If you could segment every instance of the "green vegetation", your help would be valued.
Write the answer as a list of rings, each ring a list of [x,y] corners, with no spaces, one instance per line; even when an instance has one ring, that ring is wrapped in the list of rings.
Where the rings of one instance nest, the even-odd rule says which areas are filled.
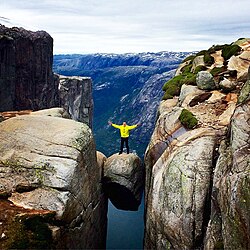
[[[190,85],[196,85],[196,74],[189,72],[191,73],[188,73],[181,76],[183,76],[180,82],[182,86],[183,84]]]
[[[250,38],[240,38],[235,42],[234,41],[233,45],[240,45],[250,40],[248,39]]]
[[[208,53],[210,52],[208,52],[204,54],[204,61],[207,66],[211,66],[214,62],[214,58]]]
[[[212,47],[208,49],[208,52],[211,54],[217,52],[215,51],[219,51],[223,49],[225,45],[213,45]]]
[[[173,96],[178,96],[180,93],[181,87],[183,84],[190,85],[196,85],[196,79],[197,73],[201,71],[205,71],[215,62],[214,58],[211,54],[216,52],[222,50],[222,57],[227,61],[231,56],[236,55],[241,51],[241,47],[236,44],[236,42],[231,44],[218,45],[214,45],[207,50],[203,50],[199,52],[195,55],[191,55],[184,59],[182,63],[190,61],[189,63],[181,69],[181,75],[176,76],[164,84],[163,89],[165,92],[163,99],[164,100],[173,98]],[[204,61],[205,65],[199,65],[195,68],[194,72],[190,72],[193,66],[193,60],[198,56],[204,56]],[[222,73],[226,71],[226,66],[221,67],[216,67],[212,69],[210,73],[215,77]],[[231,77],[237,76],[237,72],[231,71],[227,71]],[[239,43],[246,40],[242,38],[237,41]]]
[[[198,56],[205,55],[206,52],[207,54],[207,50],[203,50],[199,52],[195,55]]]
[[[224,45],[223,49],[222,50],[222,56],[225,60],[225,61],[229,59],[233,56],[238,54],[241,50],[241,47],[237,45]]]
[[[178,96],[180,93],[181,87],[183,84],[190,85],[196,85],[196,74],[198,73],[191,73],[192,63],[189,64],[182,68],[182,74],[174,77],[165,83],[162,89],[165,93],[162,99],[165,100],[173,98],[174,96]],[[197,66],[197,72],[203,69],[204,67]]]
[[[190,60],[192,62],[196,56],[197,55],[191,55],[187,57],[182,61],[182,63],[186,62]]]
[[[162,88],[165,93],[162,99],[165,100],[173,98],[174,96],[178,96],[180,93],[181,87],[183,84],[190,85],[196,85],[196,75],[190,72],[188,73],[182,74],[174,77],[164,84],[163,88]]]
[[[209,72],[214,76],[214,77],[219,75],[221,73],[225,71],[225,68],[223,67],[216,67],[214,68]]]
[[[242,39],[237,39],[239,40],[234,43],[230,44],[219,45],[215,45],[208,49],[207,53],[209,54],[214,53],[217,51],[222,50],[222,57],[226,60],[230,59],[231,56],[236,55],[241,51],[241,47],[237,45],[239,44],[245,39],[241,38]],[[205,55],[206,53],[206,51],[204,50],[198,53],[198,54],[200,53]]]
[[[195,69],[194,74],[197,74],[198,72],[207,70],[207,67],[203,65],[198,65]]]
[[[179,119],[182,125],[186,128],[191,129],[195,127],[198,123],[198,121],[194,115],[189,111],[187,109],[183,109],[179,117]]]
[[[162,88],[165,93],[163,97],[163,100],[170,99],[174,97],[175,96],[179,95],[182,84],[181,81],[183,77],[182,75],[178,75],[180,76],[176,76],[164,84],[163,88]]]
[[[182,74],[190,73],[191,72],[192,64],[193,63],[191,63],[187,65],[182,68]]]

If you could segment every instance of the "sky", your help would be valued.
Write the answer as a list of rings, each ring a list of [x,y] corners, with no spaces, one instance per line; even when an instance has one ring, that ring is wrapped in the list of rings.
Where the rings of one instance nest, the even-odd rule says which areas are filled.
[[[242,37],[250,37],[250,0],[244,0],[131,0],[21,0],[0,0],[0,23],[8,27],[22,27],[31,31],[44,30],[54,38],[54,54],[64,54],[113,53],[130,53],[172,51],[197,51],[210,48],[212,45],[230,43]]]

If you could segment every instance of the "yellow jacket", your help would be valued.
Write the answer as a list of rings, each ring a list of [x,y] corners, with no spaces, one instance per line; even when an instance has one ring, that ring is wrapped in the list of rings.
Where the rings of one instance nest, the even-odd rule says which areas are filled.
[[[121,125],[117,125],[112,123],[111,125],[115,128],[116,128],[120,129],[120,133],[121,137],[125,138],[129,137],[129,131],[136,128],[138,126],[136,125],[131,125],[133,126],[125,125],[127,126]]]

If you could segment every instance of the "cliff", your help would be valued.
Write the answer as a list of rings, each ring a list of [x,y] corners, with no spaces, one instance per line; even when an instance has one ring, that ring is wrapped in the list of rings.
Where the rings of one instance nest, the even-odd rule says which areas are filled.
[[[51,36],[44,31],[38,31],[36,32],[28,31],[22,28],[10,28],[0,25],[0,61],[1,65],[0,70],[0,112],[7,111],[40,110],[55,107],[62,107],[69,118],[86,123],[92,128],[93,118],[93,109],[92,82],[90,78],[86,77],[68,77],[55,75],[52,70],[53,58],[53,40]]]
[[[87,125],[72,120],[49,116],[33,115],[25,115],[9,119],[0,123],[0,170],[0,210],[4,210],[5,217],[2,212],[0,216],[2,224],[0,231],[1,238],[0,249],[20,248],[49,249],[95,249],[105,247],[107,202],[102,192],[101,181],[101,169],[97,163],[94,139],[91,131]]]
[[[175,77],[166,83],[163,88],[165,94],[158,110],[158,119],[145,155],[146,175],[146,189],[145,193],[146,209],[145,249],[248,249],[250,245],[249,210],[249,192],[250,188],[249,175],[249,138],[250,134],[249,127],[249,91],[250,39],[240,39],[231,45],[214,46],[206,51],[202,51],[193,56],[188,57],[177,69]]]
[[[59,102],[58,89],[58,85],[52,71],[53,55],[53,40],[49,34],[43,31],[33,32],[20,28],[8,28],[0,24],[0,61],[1,65],[0,76],[0,111],[19,110],[31,109],[34,110],[58,106]]]
[[[59,95],[60,105],[69,116],[69,117],[74,120],[83,122],[91,128],[93,127],[93,107],[92,86],[92,82],[91,78],[87,77],[79,77],[75,76],[73,77],[59,76]]]
[[[0,25],[0,111],[5,111],[0,113],[0,223],[0,249],[7,249],[19,248],[26,249],[88,249],[105,248],[107,219],[107,201],[102,190],[101,181],[102,168],[97,164],[95,144],[91,129],[93,116],[92,82],[90,78],[78,77],[66,77],[54,75],[52,71],[53,51],[53,39],[44,31],[32,32],[19,28],[7,28]],[[63,108],[47,109],[59,106]]]

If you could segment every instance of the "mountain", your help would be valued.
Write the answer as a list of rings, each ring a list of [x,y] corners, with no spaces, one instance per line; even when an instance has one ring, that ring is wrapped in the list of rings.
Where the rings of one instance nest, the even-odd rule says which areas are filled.
[[[88,76],[92,78],[93,82],[94,114],[94,131],[97,147],[97,149],[107,155],[107,156],[119,150],[119,131],[109,127],[106,121],[111,120],[115,123],[119,124],[126,120],[128,124],[142,123],[141,127],[131,132],[130,149],[135,150],[141,156],[143,156],[153,130],[157,108],[162,98],[162,87],[165,82],[172,78],[176,69],[180,63],[189,53],[185,52],[159,52],[157,53],[143,53],[135,54],[131,53],[123,54],[96,54],[80,55],[76,54],[72,55],[55,55],[54,60],[53,69],[56,73],[68,76],[76,75],[83,76]]]

